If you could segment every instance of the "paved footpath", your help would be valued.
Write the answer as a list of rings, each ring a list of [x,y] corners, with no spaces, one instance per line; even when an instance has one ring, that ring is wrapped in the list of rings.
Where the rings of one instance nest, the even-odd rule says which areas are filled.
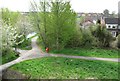
[[[54,55],[56,54],[50,54],[50,56],[59,57],[74,58],[78,59],[82,59],[91,60],[96,60],[109,61],[116,62],[120,62],[120,57],[119,59],[115,58],[104,58],[92,57],[79,56],[74,56],[61,54]]]
[[[1,76],[2,71],[11,66],[17,63],[27,60],[37,58],[46,57],[50,56],[48,57],[59,57],[74,58],[79,59],[94,60],[100,60],[107,61],[120,62],[120,58],[104,58],[90,57],[79,56],[75,56],[60,54],[49,54],[42,52],[42,50],[37,46],[36,41],[37,37],[35,37],[32,39],[32,43],[31,46],[32,44],[32,49],[30,50],[22,50],[18,49],[18,52],[20,52],[20,57],[15,60],[12,61],[8,63],[4,64],[0,66],[0,73],[1,71],[0,76]]]
[[[49,55],[47,54],[43,54],[38,46],[37,47],[36,41],[37,37],[35,37],[32,39],[32,43],[31,46],[32,44],[32,49],[28,51],[29,50],[23,50],[23,51],[19,49],[17,51],[21,53],[19,56],[21,56],[15,60],[12,61],[2,65],[0,65],[0,77],[2,73],[2,71],[11,66],[17,63],[21,62],[25,60],[37,58],[39,58],[44,57]]]

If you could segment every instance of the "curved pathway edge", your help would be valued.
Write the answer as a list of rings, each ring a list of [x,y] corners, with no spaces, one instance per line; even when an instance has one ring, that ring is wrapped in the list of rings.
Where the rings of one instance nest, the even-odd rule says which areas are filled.
[[[105,58],[91,57],[79,56],[75,56],[60,54],[50,54],[42,52],[42,50],[38,47],[36,43],[37,37],[33,37],[35,38],[32,38],[31,42],[32,40],[32,44],[30,45],[32,45],[32,49],[25,52],[22,52],[22,50],[18,50],[21,54],[20,53],[20,57],[15,60],[12,61],[2,65],[0,65],[0,73],[1,71],[0,76],[1,76],[2,71],[13,65],[22,61],[28,60],[31,59],[39,58],[44,57],[49,57],[47,56],[52,57],[59,57],[74,58],[79,59],[92,60],[96,60],[109,61],[116,62],[120,62],[120,58]],[[25,51],[24,49],[23,51]]]

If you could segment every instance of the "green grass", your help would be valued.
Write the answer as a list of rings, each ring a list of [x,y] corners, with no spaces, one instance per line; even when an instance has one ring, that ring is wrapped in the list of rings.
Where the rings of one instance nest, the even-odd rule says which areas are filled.
[[[118,58],[118,50],[112,49],[107,49],[93,48],[89,49],[91,48],[74,48],[76,49],[68,48],[70,49],[56,50],[52,50],[49,52],[56,54],[63,54],[70,55],[83,56],[97,57],[108,58]]]
[[[45,57],[47,58],[42,58],[38,59],[28,60],[17,64],[9,68],[17,71],[18,71],[23,74],[28,75],[26,76],[30,75],[31,77],[29,78],[34,79],[85,79],[89,78],[100,79],[118,79],[118,63],[116,62],[99,61],[95,61],[85,60],[75,59],[59,57]]]
[[[2,57],[0,57],[1,60],[2,58],[2,64],[4,64],[9,62],[18,58],[18,56],[16,56],[16,53],[11,51],[9,54],[5,54],[5,56],[3,53]]]
[[[57,54],[73,55],[78,56],[85,56],[94,57],[109,58],[118,58],[119,57],[120,59],[120,56],[118,52],[120,51],[120,48],[119,50],[115,49],[106,48],[102,49],[104,48],[96,48],[82,47],[84,48],[81,47],[79,48],[65,48],[61,50],[51,50],[50,48],[50,53]],[[38,46],[45,52],[45,49],[43,45],[39,39],[37,41]]]

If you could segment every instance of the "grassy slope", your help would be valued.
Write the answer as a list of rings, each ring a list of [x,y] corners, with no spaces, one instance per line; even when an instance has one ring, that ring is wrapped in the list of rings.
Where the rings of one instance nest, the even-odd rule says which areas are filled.
[[[56,50],[52,50],[51,53],[60,54],[73,55],[80,56],[84,56],[97,57],[110,58],[118,58],[118,50],[112,49],[100,49],[96,48],[92,49],[88,48],[78,48],[74,49],[68,49],[58,50],[60,51]]]
[[[55,57],[45,57],[47,58],[36,59],[25,61],[15,65],[10,68],[11,69],[17,70],[22,73],[27,75],[31,75],[31,78],[36,78],[53,79],[81,79],[92,78],[97,79],[95,78],[102,79],[118,79],[118,63],[113,62],[97,61],[84,60],[76,59]]]
[[[0,59],[2,58],[2,64],[8,63],[9,62],[18,58],[18,55],[17,57],[15,52],[10,52],[9,54],[3,55]]]

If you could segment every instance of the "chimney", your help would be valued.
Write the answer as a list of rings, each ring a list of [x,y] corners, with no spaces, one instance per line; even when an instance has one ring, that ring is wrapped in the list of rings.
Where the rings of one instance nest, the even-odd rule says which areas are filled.
[[[101,25],[105,25],[105,22],[103,17],[101,17],[101,21],[100,19],[101,23]]]

